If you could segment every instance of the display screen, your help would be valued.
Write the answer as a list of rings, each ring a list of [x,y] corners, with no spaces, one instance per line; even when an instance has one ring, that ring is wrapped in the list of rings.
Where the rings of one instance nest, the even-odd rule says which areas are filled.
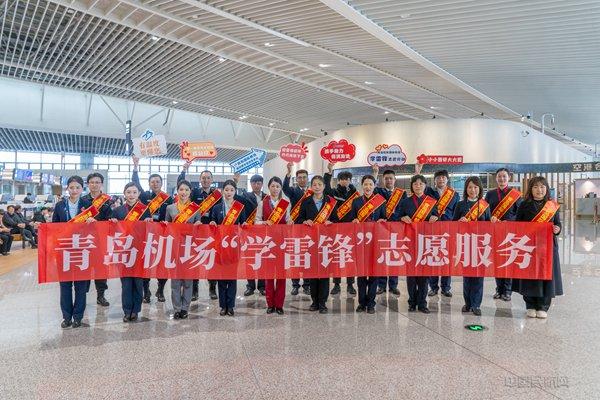
[[[26,181],[31,182],[33,179],[33,171],[29,170],[15,169],[14,172],[13,180],[18,181]]]

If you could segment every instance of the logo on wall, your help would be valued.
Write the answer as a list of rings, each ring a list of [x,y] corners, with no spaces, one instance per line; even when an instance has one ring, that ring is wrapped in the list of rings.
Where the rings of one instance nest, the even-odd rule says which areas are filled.
[[[288,162],[297,163],[301,161],[307,157],[308,150],[304,142],[298,144],[292,143],[284,145],[280,148],[279,155],[283,160]]]
[[[356,153],[356,145],[349,143],[346,139],[342,139],[338,141],[334,140],[330,142],[320,150],[320,154],[323,159],[331,163],[351,161],[355,157]]]
[[[217,157],[217,150],[213,142],[193,142],[183,141],[180,145],[180,150],[181,158],[187,162],[191,162],[196,159],[213,159]]]
[[[422,154],[417,157],[417,163],[422,164],[433,164],[456,165],[463,164],[463,156],[457,155],[428,155]]]
[[[395,144],[389,145],[385,144],[381,144],[375,147],[375,151],[371,153],[367,156],[367,161],[369,165],[376,165],[380,167],[395,166],[400,166],[406,164],[406,155],[401,148],[400,145]]]

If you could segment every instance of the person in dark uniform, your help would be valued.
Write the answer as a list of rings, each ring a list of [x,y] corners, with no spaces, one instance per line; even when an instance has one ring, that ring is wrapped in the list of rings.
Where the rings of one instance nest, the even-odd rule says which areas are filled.
[[[375,302],[377,286],[381,278],[372,276],[369,277],[361,276],[357,278],[358,290],[358,297],[359,305],[355,312],[366,312],[370,314],[375,313]],[[363,195],[353,200],[351,214],[353,223],[359,223],[358,215],[361,208],[375,195],[374,190],[376,186],[376,179],[371,175],[364,175],[361,180]],[[365,222],[372,221],[385,221],[385,203],[380,206],[370,215],[365,220]]]
[[[98,173],[92,173],[87,176],[86,182],[89,190],[88,194],[83,196],[83,199],[92,204],[94,200],[103,194],[103,188],[104,178],[102,174]],[[107,308],[110,304],[106,299],[104,294],[108,287],[106,279],[95,279],[94,282],[97,293],[97,304]],[[111,216],[111,209],[110,200],[103,203],[100,207],[98,215],[94,218],[98,221],[107,221]]]
[[[352,173],[348,171],[340,171],[337,177],[337,185],[335,189],[332,188],[331,183],[334,163],[328,163],[328,172],[324,174],[325,188],[324,194],[333,197],[338,201],[338,206],[342,204],[358,191],[356,188],[351,182],[352,178]],[[349,295],[356,295],[356,291],[353,286],[355,281],[354,277],[346,277],[347,287],[347,291]],[[331,295],[335,295],[340,293],[341,278],[333,278],[334,287],[331,290]],[[341,218],[337,218],[337,222],[351,222],[352,220],[349,212]]]
[[[237,186],[233,180],[228,180],[224,182],[222,191],[223,193],[222,201],[212,207],[210,214],[210,225],[221,225],[228,214],[232,206],[236,200],[235,195],[237,190]],[[220,316],[234,316],[235,300],[237,289],[237,280],[218,280],[219,304],[221,309]],[[233,223],[240,225],[246,224],[247,215],[244,207]]]
[[[330,197],[324,194],[325,185],[323,176],[316,175],[311,180],[311,188],[314,194],[307,198],[301,203],[300,210],[296,223],[313,226],[313,221],[317,216],[323,207],[330,201]],[[328,312],[326,304],[329,292],[329,278],[314,278],[309,280],[310,292],[312,303],[310,307],[310,311],[319,311],[319,313],[324,314]],[[328,225],[336,221],[335,209],[323,224]]]
[[[139,200],[146,204],[150,203],[162,190],[163,181],[161,176],[157,174],[151,174],[148,179],[150,190],[144,191],[140,183],[138,172],[139,159],[137,157],[133,157],[134,166],[131,179],[138,187],[140,191],[140,195]],[[170,196],[162,203],[159,209],[153,215],[146,215],[144,219],[147,221],[152,221],[156,222],[165,221],[166,213],[166,209],[168,205],[173,204],[173,198]],[[159,302],[165,302],[164,288],[168,279],[158,279],[158,288],[155,294]],[[144,279],[144,284],[143,289],[144,293],[143,300],[144,303],[150,303],[150,298],[151,296],[149,287],[150,279]]]
[[[527,317],[532,318],[540,318],[545,319],[553,298],[557,296],[563,295],[563,291],[560,262],[557,237],[561,232],[562,226],[558,210],[552,219],[553,231],[554,235],[553,242],[552,280],[544,280],[513,279],[512,286],[512,290],[521,294],[526,304],[527,313]],[[546,179],[540,176],[529,179],[527,192],[524,200],[519,206],[516,217],[516,221],[532,221],[550,199],[550,189]]]
[[[466,216],[472,208],[483,196],[483,187],[480,179],[476,176],[469,176],[465,182],[463,200],[458,202],[454,210],[453,221],[469,222]],[[472,311],[474,315],[481,316],[481,304],[483,295],[484,277],[463,277],[463,295],[465,304],[462,308],[462,312],[466,313]],[[483,208],[477,206],[477,218],[473,221],[490,221],[491,217],[491,213],[489,207]]]
[[[246,199],[248,203],[246,213],[249,218],[255,209],[258,212],[259,205],[263,200],[268,195],[262,191],[264,181],[262,175],[255,174],[250,179],[250,184],[252,188],[252,192],[245,192],[242,197]],[[247,280],[246,289],[243,296],[247,297],[253,295],[257,288],[261,296],[265,296],[265,280],[259,278],[257,286],[257,280]],[[237,173],[234,177],[237,186],[239,182],[239,176]]]
[[[507,168],[499,168],[496,172],[496,178],[497,188],[487,192],[485,198],[489,205],[492,213],[503,199],[510,193],[511,189],[508,185],[511,178],[511,174]],[[496,290],[494,295],[494,299],[500,299],[504,301],[510,301],[512,292],[512,278],[496,278]],[[518,198],[500,219],[502,221],[516,221],[517,210],[523,199]],[[495,222],[498,219],[492,215],[491,220]]]
[[[297,170],[295,174],[296,180],[296,186],[290,186],[291,176],[291,172],[293,165],[290,161],[287,165],[287,172],[283,182],[283,189],[284,193],[289,199],[291,203],[291,209],[293,210],[296,205],[304,195],[304,194],[308,188],[308,173],[306,170],[302,169]],[[302,285],[304,295],[310,295],[310,284],[305,279],[300,286],[300,280],[301,279],[292,279],[292,288],[291,295],[296,295],[299,293],[299,289]]]
[[[26,223],[21,221],[19,217],[15,212],[15,205],[7,205],[6,212],[4,212],[2,219],[5,226],[10,229],[10,234],[19,234],[23,236],[26,241],[30,243],[32,249],[37,248],[37,238],[29,227]]]
[[[390,169],[384,171],[382,176],[383,180],[383,187],[376,186],[374,193],[382,195],[386,200],[386,202],[389,201],[396,186],[396,179],[395,172]],[[379,280],[376,294],[382,294],[386,292],[387,287],[391,293],[397,296],[401,294],[400,290],[398,288],[398,284],[399,278],[396,276],[391,276],[387,277],[381,277]],[[379,171],[379,166],[375,164],[372,167],[373,171],[373,175],[377,181]],[[408,196],[405,190],[400,198],[400,202]],[[393,210],[390,216],[394,214],[395,210]],[[397,209],[399,206],[399,201],[396,207]]]
[[[86,304],[86,294],[89,290],[90,284],[89,280],[71,281],[60,282],[60,302],[63,319],[61,326],[63,328],[71,327],[76,328],[81,326]],[[78,176],[71,176],[67,181],[67,188],[69,195],[58,202],[55,207],[53,215],[52,222],[67,222],[78,215],[84,210],[91,206],[90,202],[83,199],[81,195],[83,190],[83,179]],[[95,218],[89,218],[86,222],[94,222]],[[75,293],[75,297],[73,301],[73,288]]]
[[[171,297],[174,309],[174,319],[186,319],[188,316],[188,312],[192,298],[193,279],[171,279]],[[177,219],[178,215],[184,211],[189,206],[191,202],[190,196],[192,191],[192,187],[191,183],[185,180],[180,180],[177,184],[177,202],[168,206],[166,212],[166,221],[171,222]],[[197,211],[193,216],[186,221],[186,223],[197,225],[201,224],[201,218]]]
[[[0,218],[0,253],[4,256],[10,255],[10,250],[12,245],[13,239],[10,228],[6,227],[2,222],[2,218]],[[2,213],[3,215],[3,210]]]
[[[439,170],[434,173],[434,187],[427,187],[425,193],[427,195],[439,201],[439,200],[448,187],[449,175],[448,170]],[[446,207],[444,211],[439,217],[441,221],[452,221],[455,207],[460,199],[458,192],[455,192],[452,198]],[[427,296],[431,297],[437,295],[440,288],[440,277],[435,276],[433,277],[429,277],[428,281],[430,289]],[[445,297],[452,297],[451,288],[451,276],[441,277],[441,294]]]
[[[425,198],[426,182],[426,178],[422,175],[414,175],[411,179],[410,183],[412,195],[401,201],[396,211],[391,220],[394,221],[401,221],[407,223],[412,223],[412,217],[422,203]],[[408,301],[409,305],[408,311],[412,312],[418,310],[427,314],[430,312],[427,306],[427,286],[428,278],[424,276],[407,276],[407,287],[409,295]],[[423,220],[434,222],[438,220],[437,210],[435,205]]]
[[[122,301],[122,308],[124,313],[123,322],[137,321],[139,311],[140,312],[143,299],[143,278],[133,277],[121,277],[122,291],[121,295]],[[124,192],[125,204],[119,206],[112,211],[111,222],[123,221],[127,216],[132,208],[138,203],[140,192],[138,186],[133,182],[128,182],[124,188]]]

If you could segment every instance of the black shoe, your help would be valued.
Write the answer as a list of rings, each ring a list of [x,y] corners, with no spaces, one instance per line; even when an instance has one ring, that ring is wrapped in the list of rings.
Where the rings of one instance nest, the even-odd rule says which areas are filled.
[[[299,292],[299,288],[295,287],[293,287],[291,293],[292,296],[294,296],[298,295]]]
[[[408,311],[411,312],[415,312],[416,310],[416,306],[412,305],[411,304],[408,308]]]
[[[123,318],[123,322],[126,323],[128,323],[130,320],[128,315],[125,315]]]
[[[310,288],[303,288],[303,294],[308,295],[312,294],[311,293]]]
[[[156,293],[157,301],[160,302],[165,302],[166,300],[163,292],[161,291]]]
[[[4,256],[8,256],[9,253],[7,252],[2,252],[3,257]]]
[[[198,299],[198,292],[196,291],[194,291],[191,298],[191,301],[197,301]]]
[[[276,308],[276,311],[278,315],[283,315],[284,313],[284,312],[283,308]]]
[[[227,314],[227,309],[223,308],[220,311],[219,315],[222,316],[228,315]]]
[[[129,318],[130,321],[136,321],[138,318],[138,314],[136,313],[132,313],[130,317]]]
[[[328,311],[327,307],[323,307],[319,309],[319,313],[321,314],[325,314],[329,312]]]
[[[149,292],[148,294],[145,294],[142,301],[143,301],[143,303],[149,304],[151,301]]]
[[[503,295],[498,292],[497,292],[493,295],[493,299],[500,299],[502,296]]]
[[[261,296],[266,296],[266,293],[264,289],[259,289],[259,292]]]
[[[180,319],[180,312],[178,311],[173,314],[173,318],[176,320]]]
[[[378,295],[383,294],[386,290],[387,289],[383,288],[378,287],[376,293]]]
[[[479,316],[483,315],[482,314],[481,309],[479,308],[474,308],[472,311],[474,315]]]
[[[250,296],[254,294],[254,291],[255,290],[247,288],[249,289],[246,289],[243,295],[246,297]]]
[[[352,284],[348,285],[347,290],[348,294],[352,295],[356,295],[357,292],[356,291]]]
[[[363,312],[365,312],[366,308],[364,306],[360,305],[356,308],[356,312],[358,313]]]
[[[470,307],[466,306],[468,305],[463,305],[463,308],[462,306],[461,312],[466,313],[471,311]]]
[[[310,311],[318,311],[319,309],[319,307],[317,305],[313,304],[311,304],[311,306],[309,308]]]
[[[340,293],[340,285],[336,283],[333,287],[330,293],[332,295],[336,295]]]
[[[72,325],[73,328],[77,328],[82,326],[82,324],[81,320],[75,319],[74,318]]]
[[[451,296],[452,298],[452,293],[449,291],[443,291],[441,292],[442,296],[450,298]]]
[[[430,297],[434,296],[438,294],[438,290],[432,290],[434,289],[430,290],[428,293],[429,298]]]
[[[400,290],[397,288],[393,288],[392,290],[391,288],[391,293],[395,295],[400,296],[401,294]]]
[[[511,295],[508,295],[506,294],[501,297],[502,300],[507,302],[511,301]]]
[[[181,310],[183,311],[180,311],[179,316],[180,319],[187,319],[188,317],[188,313],[189,312]]]
[[[97,299],[97,304],[103,306],[103,307],[107,307],[109,306],[109,302],[107,301],[103,295],[99,295]]]
[[[37,249],[38,246],[37,245],[32,243],[31,245],[31,249]]]
[[[210,297],[211,300],[215,300],[219,298],[218,297],[216,293],[215,289],[211,289],[209,293]]]
[[[267,314],[273,314],[271,313],[275,312],[275,308],[273,307],[268,307],[266,311]]]
[[[430,310],[426,307],[422,307],[424,308],[420,308],[419,311],[425,314],[429,314],[430,312]]]
[[[234,314],[234,310],[232,309],[228,309],[226,313],[227,315],[228,316],[232,316],[233,318]]]
[[[72,322],[70,320],[66,321],[68,320],[63,320],[61,323],[61,328],[63,328],[64,329],[72,326]]]
[[[375,312],[375,308],[373,307],[368,307],[367,309],[367,313],[370,314],[374,314]]]

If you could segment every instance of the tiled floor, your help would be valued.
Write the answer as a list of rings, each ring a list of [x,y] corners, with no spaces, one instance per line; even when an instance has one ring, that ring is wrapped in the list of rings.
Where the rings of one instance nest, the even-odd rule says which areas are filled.
[[[0,276],[0,399],[132,399],[372,399],[600,399],[600,320],[598,316],[600,281],[600,228],[586,221],[566,225],[560,242],[565,296],[555,299],[547,320],[527,320],[521,295],[514,295],[511,303],[493,300],[494,280],[486,280],[482,317],[462,314],[461,278],[453,278],[453,299],[430,298],[431,315],[407,312],[405,281],[401,279],[402,296],[379,296],[376,315],[354,314],[356,301],[345,294],[329,298],[329,315],[308,312],[308,296],[287,296],[285,316],[266,315],[264,297],[241,298],[244,282],[239,281],[236,317],[219,317],[217,302],[208,300],[207,285],[202,281],[200,301],[194,304],[189,319],[180,323],[169,318],[170,302],[143,305],[142,320],[128,325],[121,322],[120,281],[109,281],[108,300],[112,303],[108,309],[95,306],[95,290],[89,293],[84,328],[61,330],[57,284],[36,285],[35,253],[31,250],[17,250],[13,252],[31,252],[31,262]],[[475,321],[488,328],[482,332],[468,332],[464,326]],[[0,270],[10,262],[10,257],[0,259]]]

